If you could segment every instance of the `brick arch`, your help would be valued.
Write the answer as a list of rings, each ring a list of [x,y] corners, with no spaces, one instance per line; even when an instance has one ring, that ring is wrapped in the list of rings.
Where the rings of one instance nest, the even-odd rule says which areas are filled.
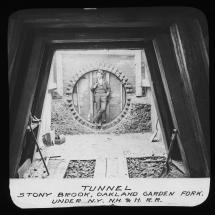
[[[125,89],[126,94],[126,98],[124,107],[120,114],[113,120],[112,121],[101,126],[103,130],[104,129],[107,129],[112,127],[119,123],[127,114],[128,113],[131,101],[130,94],[132,91],[132,86],[129,84],[128,79],[122,72],[118,70],[118,68],[110,64],[102,63],[97,63],[93,64],[89,64],[80,69],[76,74],[75,73],[67,86],[66,91],[66,95],[68,96],[67,100],[66,100],[71,111],[73,116],[76,120],[78,122],[82,125],[87,127],[93,130],[94,130],[98,127],[96,125],[88,121],[82,117],[80,115],[75,109],[72,96],[73,94],[74,87],[76,84],[81,78],[81,77],[90,72],[91,72],[95,71],[99,69],[112,74],[116,76],[122,84]]]

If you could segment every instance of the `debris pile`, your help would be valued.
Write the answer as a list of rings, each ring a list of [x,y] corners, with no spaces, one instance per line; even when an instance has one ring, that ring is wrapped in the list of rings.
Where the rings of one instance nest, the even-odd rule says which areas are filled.
[[[141,133],[150,132],[152,128],[151,127],[151,105],[149,104],[135,103],[131,103],[131,109],[129,109],[126,115],[117,125],[112,128],[102,131],[105,133]],[[84,134],[88,134],[95,133],[91,129],[86,126],[82,125],[75,120],[67,103],[64,99],[57,99],[52,101],[52,115],[51,124],[52,122],[51,129],[56,130],[56,135],[62,135],[60,134],[69,135]]]
[[[24,173],[23,178],[46,178],[48,175],[45,168],[43,163],[41,159],[37,159],[33,162],[32,163],[28,170]]]
[[[69,163],[68,167],[64,176],[64,178],[93,178],[95,169],[96,161],[97,160],[71,160]]]
[[[132,103],[131,105],[131,109],[129,110],[128,115],[114,128],[116,129],[111,132],[116,133],[122,133],[120,134],[127,133],[141,133],[150,132],[152,128],[151,125],[151,105],[149,104],[136,103]]]
[[[52,101],[52,105],[51,122],[51,129],[55,130],[56,135],[71,135],[84,134],[88,134],[93,133],[92,131],[85,126],[84,128],[80,123],[79,123],[75,120],[67,103],[64,99],[57,99]]]
[[[165,164],[166,158],[162,156],[151,156],[151,157],[131,158],[127,158],[127,162],[129,178],[158,178],[162,172],[163,168]],[[165,177],[170,178],[179,178],[186,177],[186,175],[179,171],[176,167],[176,166],[171,163],[170,164],[170,170],[167,176]]]

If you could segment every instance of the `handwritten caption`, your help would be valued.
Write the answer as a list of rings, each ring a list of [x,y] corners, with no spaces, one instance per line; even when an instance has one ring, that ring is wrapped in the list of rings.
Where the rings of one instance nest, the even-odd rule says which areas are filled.
[[[171,197],[190,198],[196,198],[204,196],[203,190],[185,190],[179,191],[159,190],[155,191],[145,190],[141,191],[132,189],[128,186],[110,186],[106,185],[102,186],[96,186],[82,185],[77,193],[72,191],[68,192],[22,192],[17,195],[17,198],[48,199],[52,205],[67,205],[72,204],[79,205],[102,205],[106,204],[110,205],[115,204],[121,204],[125,203],[126,204],[137,205],[142,204],[140,205],[151,203],[160,203],[165,202],[167,198]]]

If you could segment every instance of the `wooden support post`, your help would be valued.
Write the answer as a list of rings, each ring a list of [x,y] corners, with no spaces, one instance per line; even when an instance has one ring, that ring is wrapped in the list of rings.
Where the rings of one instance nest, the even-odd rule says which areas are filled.
[[[44,51],[44,47],[40,38],[39,38],[33,43],[31,58],[30,63],[27,69],[28,71],[25,77],[23,75],[23,86],[22,91],[20,95],[19,103],[16,104],[16,113],[12,114],[10,113],[11,120],[14,120],[10,124],[10,177],[15,177],[19,166],[20,158],[21,160],[22,148],[23,140],[27,126],[32,103],[33,103],[34,95],[36,88],[39,75],[40,67]],[[39,53],[38,50],[42,50]],[[19,92],[14,92],[15,94]]]
[[[52,89],[51,87],[54,86],[53,81],[54,81],[53,76],[53,66],[55,58],[52,59],[52,64],[50,69],[48,82],[46,86],[46,89],[44,101],[40,101],[40,106],[42,106],[41,115],[40,120],[41,118],[41,122],[37,133],[38,146],[42,146],[42,135],[46,133],[46,132],[50,132],[51,128],[51,115],[52,95],[52,91],[57,88]],[[36,153],[37,147],[35,147],[35,151],[34,154]],[[39,114],[37,109],[37,114],[40,115],[40,112]],[[39,104],[38,102],[37,107]]]
[[[159,51],[158,44],[158,39],[157,39],[153,41],[153,43],[154,47],[159,67],[162,80],[165,91],[165,93],[167,97],[168,104],[173,122],[173,128],[176,128],[178,131],[178,127],[174,109],[172,102],[182,99],[183,95],[181,94],[180,89],[181,88],[177,89],[177,84],[175,84],[174,75],[171,75],[172,79],[167,80],[165,76],[165,72],[166,74],[168,71],[170,76],[173,71],[177,71],[177,65],[175,64],[174,57],[174,52],[171,53],[169,49],[171,49],[171,48],[166,42],[165,44],[166,41],[162,41],[161,43],[163,42],[162,50],[162,54],[160,49]],[[173,158],[180,161],[181,157],[186,168],[186,173],[189,174],[189,168],[187,162],[186,156],[181,141],[180,136],[178,136],[177,139],[178,144],[176,144],[173,150]],[[173,88],[172,90],[173,90],[172,94],[171,94],[167,84],[171,84]],[[183,104],[181,107],[181,111],[183,112]],[[175,85],[176,89],[173,89]],[[170,36],[168,39],[170,40]],[[180,147],[180,152],[179,150]]]
[[[109,102],[108,102],[105,115],[107,116],[105,116],[106,118],[106,122],[109,122],[110,120],[110,106]],[[110,74],[108,71],[106,74],[106,80],[110,86]]]
[[[190,121],[193,127],[198,146],[200,147],[199,152],[203,158],[202,164],[205,171],[205,176],[209,176],[210,172],[210,159],[209,155],[210,149],[210,127],[209,123],[210,119],[209,114],[209,84],[208,75],[209,71],[208,66],[208,60],[207,51],[205,47],[205,41],[202,36],[201,28],[197,20],[189,20],[186,22],[176,24],[171,27],[171,35],[174,46],[175,51],[182,82],[183,81],[186,99],[188,103],[190,112]]]
[[[152,132],[155,132],[156,130],[156,126],[158,118],[155,105],[154,99],[152,95],[151,89],[147,88],[147,97],[151,98],[150,99],[151,109],[151,120]],[[144,70],[145,78],[148,82],[150,79],[150,73],[147,60],[146,55],[144,50],[142,50],[142,60],[144,64]],[[151,84],[150,85],[151,87]]]
[[[62,54],[58,52],[55,53],[55,57],[56,63],[55,61],[56,67],[54,67],[54,70],[57,70],[53,72],[57,73],[56,74],[56,79],[57,89],[57,93],[61,96],[63,96],[63,71],[62,58]]]
[[[190,104],[190,98],[191,94],[190,90],[185,90],[186,86],[184,85],[185,79],[183,79],[180,73],[176,59],[173,44],[171,38],[169,34],[163,34],[155,39],[153,42],[160,70],[162,80],[170,109],[172,119],[173,119],[174,126],[179,132],[178,138],[177,138],[182,158],[186,167],[189,172],[191,177],[202,177],[207,176],[208,168],[204,161],[204,155],[201,151],[200,147],[200,143],[198,139],[195,134],[196,132],[196,127],[192,123],[194,115],[190,112],[192,112]]]
[[[91,89],[90,92],[90,120],[88,120],[92,122],[94,115],[93,108],[94,110],[93,106],[94,108],[94,100],[93,96],[94,98],[92,91],[91,93]],[[89,76],[89,82],[90,88],[92,87],[93,83],[92,71],[91,73],[90,71]]]
[[[167,100],[165,93],[164,88],[160,74],[160,73],[155,53],[153,47],[151,43],[150,43],[145,46],[145,52],[147,59],[148,64],[150,73],[148,75],[149,80],[151,84],[151,89],[156,111],[157,113],[161,128],[162,133],[163,135],[163,139],[166,151],[168,152],[169,145],[168,140],[171,135],[171,133],[173,128],[173,124]]]
[[[139,51],[135,51],[135,69],[136,85],[136,96],[142,96],[142,81],[141,60],[142,60],[141,57],[141,50],[137,50]]]
[[[43,60],[41,66],[42,70],[44,71],[40,73],[36,90],[32,107],[32,113],[40,118],[41,118],[42,121],[37,132],[36,130],[35,133],[37,136],[38,143],[40,144],[42,140],[42,131],[46,130],[46,128],[51,126],[51,113],[47,113],[52,110],[51,109],[51,103],[52,97],[51,93],[49,89],[49,85],[53,85],[53,72],[50,70],[53,70],[53,66],[52,63],[54,60],[53,55],[54,57],[54,50],[47,46],[45,50]],[[35,146],[34,150],[34,154],[32,156],[34,161],[34,156],[37,149]],[[45,115],[48,114],[48,116]]]

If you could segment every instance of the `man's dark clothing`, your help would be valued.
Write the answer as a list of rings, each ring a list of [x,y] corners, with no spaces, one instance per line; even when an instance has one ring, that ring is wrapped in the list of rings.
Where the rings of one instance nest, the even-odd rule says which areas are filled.
[[[98,85],[95,89],[94,94],[106,94],[106,90],[107,91],[104,86],[104,84],[100,85],[99,83]]]
[[[110,95],[110,88],[109,84],[105,81],[103,79],[103,81],[102,85],[98,84],[97,85],[94,89],[92,86],[91,90],[94,94],[94,100],[96,103],[96,112],[97,112],[95,117],[94,117],[93,121],[97,123],[101,120],[103,113],[105,113],[107,105],[108,99],[107,93],[109,92]]]

